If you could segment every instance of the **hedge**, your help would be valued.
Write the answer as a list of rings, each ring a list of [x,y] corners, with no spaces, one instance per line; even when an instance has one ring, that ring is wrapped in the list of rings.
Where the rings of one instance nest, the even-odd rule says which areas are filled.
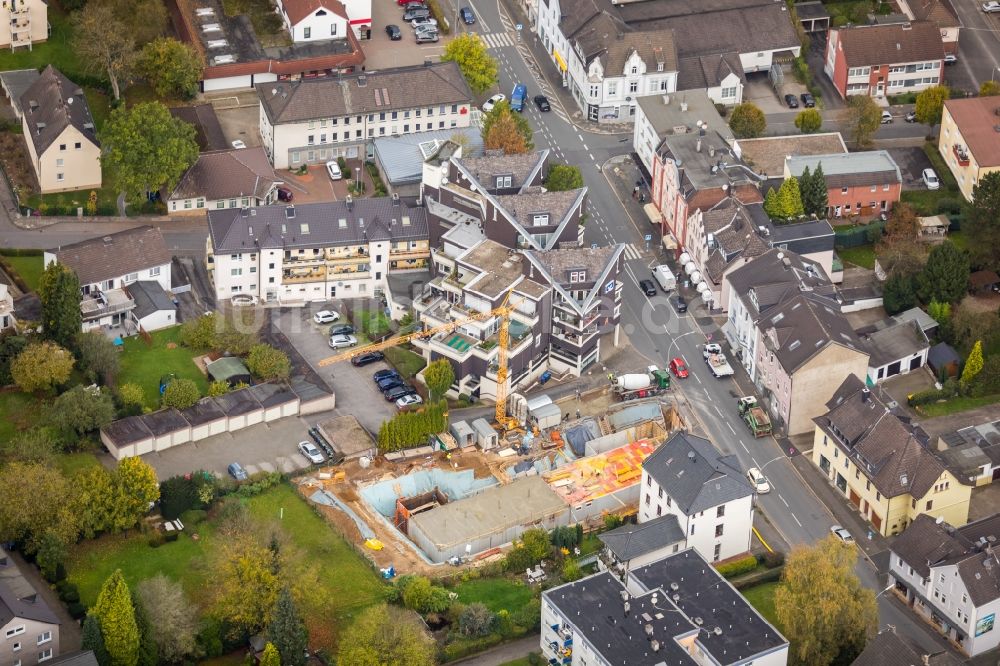
[[[732,582],[733,585],[736,589],[741,590],[761,584],[771,582],[780,582],[784,566],[772,569],[765,569],[761,571],[755,572]]]
[[[739,559],[717,565],[716,568],[719,574],[726,578],[730,578],[752,571],[758,567],[757,557],[751,554]]]

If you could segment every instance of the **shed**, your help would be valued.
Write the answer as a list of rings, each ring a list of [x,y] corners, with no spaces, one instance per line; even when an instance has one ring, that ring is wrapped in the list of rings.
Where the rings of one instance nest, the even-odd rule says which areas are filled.
[[[176,324],[176,307],[168,294],[159,283],[153,280],[132,282],[124,287],[135,304],[131,312],[133,318],[142,329],[148,331],[154,331]]]
[[[468,446],[472,446],[476,445],[476,433],[469,425],[466,421],[458,421],[451,424],[448,431],[454,436],[459,447],[463,448]]]
[[[160,451],[191,441],[191,426],[178,410],[171,408],[167,408],[141,416],[142,420],[153,435],[153,451]]]
[[[552,404],[553,402],[550,396],[546,394],[542,394],[528,399],[526,403],[529,414],[530,414],[535,410],[546,405]]]
[[[262,422],[264,408],[248,389],[244,388],[214,398],[221,409],[226,413],[229,423],[229,431],[232,432],[254,424]]]
[[[995,271],[981,270],[970,273],[969,280],[970,290],[975,293],[982,293],[997,288],[1000,284],[1000,278]]]
[[[100,433],[101,439],[113,457],[117,460],[127,457],[140,455],[153,451],[153,435],[140,416],[130,416],[113,422],[101,428]]]
[[[485,418],[478,418],[473,421],[471,425],[477,436],[477,442],[480,448],[484,450],[491,450],[497,447],[499,439],[497,431],[493,428]]]
[[[946,343],[940,343],[930,348],[928,355],[928,364],[938,379],[942,377],[958,377],[961,358],[955,349]]]
[[[898,322],[906,322],[911,321],[917,324],[927,337],[931,337],[937,330],[939,325],[932,317],[919,307],[915,307],[904,311],[894,316],[893,319]]]
[[[919,232],[920,239],[932,241],[944,239],[950,226],[951,222],[947,215],[938,215],[918,218]]]
[[[226,381],[230,387],[235,387],[240,384],[245,384],[250,385],[252,381],[251,373],[239,357],[222,357],[206,365],[206,370],[210,378],[214,381]]]
[[[315,380],[297,376],[290,379],[289,384],[291,388],[299,398],[300,406],[300,415],[303,415],[333,410],[335,406],[335,395],[322,381],[317,375]]]
[[[180,411],[191,427],[191,441],[198,441],[208,437],[226,432],[228,421],[226,415],[213,398],[207,397],[201,399],[192,406]]]
[[[926,362],[930,344],[917,322],[908,321],[899,323],[872,332],[864,337],[870,354],[868,373],[869,384],[873,384],[894,376],[907,373],[923,366]]]
[[[559,405],[550,402],[530,411],[532,417],[536,423],[538,428],[543,430],[557,426],[562,422],[562,413]]]
[[[346,415],[328,419],[316,425],[323,437],[331,444],[337,454],[347,460],[355,460],[363,456],[373,458],[377,452],[372,438],[353,415]]]
[[[286,384],[265,383],[250,387],[249,391],[264,408],[263,418],[266,423],[284,417],[297,415],[299,408],[299,400],[297,396]]]

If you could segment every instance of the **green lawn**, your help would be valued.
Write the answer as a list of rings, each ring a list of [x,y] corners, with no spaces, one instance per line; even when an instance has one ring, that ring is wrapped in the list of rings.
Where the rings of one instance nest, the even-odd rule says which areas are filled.
[[[292,555],[314,570],[319,588],[305,591],[301,608],[315,643],[332,651],[339,631],[357,611],[384,598],[386,588],[379,577],[360,556],[315,513],[290,485],[284,484],[245,500],[256,523],[255,531],[263,535],[282,530],[295,547]],[[211,602],[215,575],[210,568],[217,550],[225,540],[215,532],[216,525],[209,520],[184,532],[177,541],[152,549],[141,534],[106,536],[93,541],[85,541],[74,548],[67,564],[68,578],[78,586],[83,603],[90,605],[94,602],[104,580],[116,569],[120,569],[131,586],[160,572],[180,582],[191,599],[204,613]],[[191,539],[196,530],[199,539]]]
[[[44,270],[43,263],[43,256],[38,255],[34,256],[5,256],[5,260],[9,263],[32,291],[36,291],[42,274]]]
[[[36,193],[24,198],[22,204],[30,208],[42,210],[42,214],[51,215],[77,215],[77,208],[83,208],[83,215],[89,215],[88,207],[91,190],[80,190],[76,191],[44,194]],[[97,190],[96,215],[117,215],[117,193],[113,187],[103,187]]]
[[[925,216],[937,215],[939,213],[938,206],[939,199],[960,199],[961,195],[956,191],[951,191],[943,188],[938,190],[907,190],[902,192],[900,196],[900,201],[912,205],[918,215]],[[935,170],[938,174],[942,173],[936,169]]]
[[[411,379],[424,368],[426,364],[423,357],[411,351],[397,347],[391,347],[383,350],[387,361],[394,366],[399,373],[406,379]]]
[[[60,455],[55,458],[55,464],[65,476],[71,477],[93,467],[99,467],[101,464],[95,455],[91,453],[79,452]]]
[[[52,31],[46,42],[33,45],[30,50],[21,49],[13,52],[9,49],[0,50],[0,70],[21,69],[36,69],[40,70],[50,63],[71,79],[84,74],[83,62],[71,45],[72,27],[68,17],[57,5],[50,3],[47,16]]]
[[[769,582],[743,589],[741,592],[754,608],[760,612],[770,623],[780,630],[780,626],[778,625],[774,600],[774,593],[779,584],[778,582]]]
[[[965,396],[958,396],[942,402],[936,402],[918,406],[916,409],[921,415],[928,417],[933,417],[946,415],[973,409],[993,404],[1000,402],[1000,395],[992,395],[988,396],[973,397]]]
[[[506,610],[512,612],[532,599],[533,595],[532,589],[522,583],[502,578],[498,579],[483,579],[471,580],[460,584],[454,589],[459,601],[466,604],[476,602],[482,603],[495,612]]]
[[[18,431],[29,429],[35,425],[40,416],[43,403],[31,395],[12,390],[0,392],[0,444],[10,441]]]
[[[531,666],[532,662],[526,657],[518,659],[501,664],[501,666]]]
[[[207,390],[207,378],[192,360],[197,354],[189,349],[180,345],[180,327],[176,326],[151,333],[153,345],[149,347],[139,335],[125,339],[121,359],[121,369],[118,379],[118,385],[130,382],[139,384],[144,389],[146,406],[156,409],[159,405],[159,381],[162,376],[172,373],[178,378],[186,378],[195,381],[203,395]]]
[[[875,255],[873,245],[864,245],[851,248],[837,248],[836,253],[843,262],[869,269],[874,269],[875,261]]]

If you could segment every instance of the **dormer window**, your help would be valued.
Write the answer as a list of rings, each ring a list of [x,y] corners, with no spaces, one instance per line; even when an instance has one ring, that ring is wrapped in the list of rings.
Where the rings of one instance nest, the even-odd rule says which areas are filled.
[[[632,66],[631,70],[631,74],[635,75],[636,74],[638,73],[638,69],[637,66]]]
[[[532,225],[537,227],[538,226],[545,226],[549,225],[549,214],[545,213],[532,214]]]
[[[496,176],[496,188],[508,188],[512,187],[512,175],[505,175],[503,176]]]
[[[586,281],[586,272],[582,270],[577,271],[570,271],[569,275],[570,283],[582,283]]]

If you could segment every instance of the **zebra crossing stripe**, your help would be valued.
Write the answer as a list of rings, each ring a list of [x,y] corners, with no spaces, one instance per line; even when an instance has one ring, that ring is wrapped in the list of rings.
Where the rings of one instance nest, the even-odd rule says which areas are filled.
[[[506,46],[510,46],[514,43],[508,33],[486,33],[480,35],[489,48],[498,48]]]
[[[639,259],[642,255],[634,245],[630,243],[626,245],[624,253],[626,257],[626,259],[630,260]]]

